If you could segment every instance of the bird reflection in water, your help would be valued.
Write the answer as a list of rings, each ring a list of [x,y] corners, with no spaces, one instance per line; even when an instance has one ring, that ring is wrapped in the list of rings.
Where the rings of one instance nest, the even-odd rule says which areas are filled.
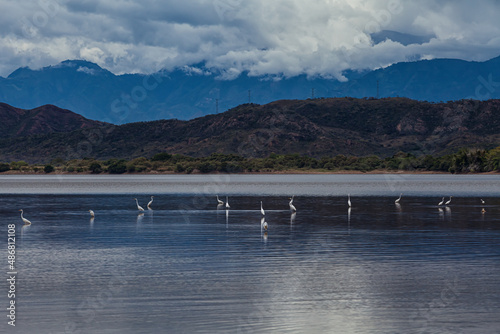
[[[138,224],[142,223],[142,221],[144,217],[144,212],[143,214],[142,212],[138,214],[137,217],[136,223]]]
[[[226,209],[226,230],[228,228],[228,224],[229,214],[229,210]]]
[[[438,207],[439,216],[440,220],[444,220],[444,210],[442,208]]]
[[[261,231],[263,230],[267,231],[268,227],[268,223],[265,221],[265,217],[262,217],[261,220]]]
[[[347,210],[348,214],[347,216],[348,218],[348,234],[350,234],[350,229],[351,213],[351,207],[348,207],[348,212]]]
[[[24,234],[28,233],[31,228],[31,224],[24,224],[21,228],[21,236],[22,238]]]
[[[262,217],[261,220],[261,238],[263,239],[264,243],[266,243],[268,238],[268,231],[267,233],[268,226],[267,222],[266,222],[264,217]]]
[[[402,208],[400,203],[396,203],[395,206],[397,212],[400,213],[402,212]]]
[[[450,207],[446,206],[445,209],[445,214],[447,218],[447,220],[450,220],[451,222],[451,214],[452,212]]]

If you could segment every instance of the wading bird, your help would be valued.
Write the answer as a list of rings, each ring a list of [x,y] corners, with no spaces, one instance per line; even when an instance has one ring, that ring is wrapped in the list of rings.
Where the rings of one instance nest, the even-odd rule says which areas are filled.
[[[27,219],[23,217],[23,209],[18,210],[21,212],[21,218],[24,223],[28,225],[31,225],[31,222]]]
[[[444,204],[444,197],[443,197],[441,202],[438,203],[438,206],[440,206]]]
[[[137,209],[140,211],[144,211],[144,210],[138,203],[138,201],[135,197],[134,200],[135,200],[137,205]]]
[[[95,216],[95,215],[94,211],[90,210],[88,210],[90,214],[90,215],[93,219]]]
[[[348,193],[348,202],[347,202],[349,207],[351,207],[350,193],[349,195]]]
[[[261,207],[260,211],[261,209],[261,213],[264,217],[265,216],[265,212],[263,208],[262,201],[261,202]]]
[[[396,204],[400,202],[402,195],[402,193],[401,193],[399,198],[395,200],[395,202]]]
[[[291,197],[293,198],[290,198],[289,206],[291,211],[294,212],[296,212],[296,208],[295,207],[292,203],[293,203],[293,200],[294,196]]]
[[[451,195],[450,198],[445,204],[445,205],[449,205],[451,203],[452,197]]]
[[[229,210],[230,206],[228,202],[228,198],[226,195],[226,205],[225,205],[227,210],[228,208]]]
[[[216,195],[217,201],[218,201],[218,205],[224,205],[224,202],[222,201],[218,198],[218,195]]]
[[[480,199],[481,203],[484,204],[485,204],[485,201],[482,199]]]
[[[151,196],[151,200],[150,201],[147,205],[147,208],[151,210],[151,207],[150,207],[153,202],[153,200],[154,196]]]

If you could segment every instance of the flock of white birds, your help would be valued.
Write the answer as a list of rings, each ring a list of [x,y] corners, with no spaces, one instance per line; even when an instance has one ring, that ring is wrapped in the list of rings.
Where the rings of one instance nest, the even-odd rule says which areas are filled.
[[[218,203],[218,207],[224,207],[227,209],[231,209],[228,201],[228,197],[226,195],[226,202],[219,199],[217,194],[216,197]],[[445,202],[445,197],[436,205],[440,206],[446,206],[450,204],[453,196],[450,196],[449,200]],[[293,205],[294,195],[290,199],[289,206],[292,213],[295,213],[297,210],[295,206]],[[25,225],[31,225],[31,222],[27,219],[23,217],[23,209],[20,209],[21,214],[21,218]],[[261,227],[266,230],[268,229],[268,224],[263,218],[261,222]],[[140,212],[145,211],[143,207],[139,205],[137,198],[133,198],[136,202],[137,208]],[[151,200],[147,203],[147,209],[152,210],[151,206],[153,202],[154,196],[151,196]],[[263,217],[265,216],[265,211],[261,200],[261,206],[260,210]],[[399,204],[402,198],[403,193],[401,193],[398,199],[395,200],[395,204]],[[352,205],[350,197],[349,193],[347,203],[350,209]],[[93,210],[88,210],[92,218],[94,218],[95,214]],[[481,203],[485,205],[485,200],[480,199]],[[484,213],[486,212],[484,208],[482,208],[481,212]]]

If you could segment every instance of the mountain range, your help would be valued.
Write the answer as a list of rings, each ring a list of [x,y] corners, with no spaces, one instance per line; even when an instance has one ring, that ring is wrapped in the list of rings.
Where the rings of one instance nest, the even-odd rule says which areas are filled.
[[[391,156],[401,151],[416,155],[452,153],[463,147],[471,147],[489,149],[500,145],[500,100],[465,100],[443,103],[422,102],[405,98],[362,99],[352,98],[318,98],[302,100],[282,100],[263,105],[244,104],[219,114],[206,116],[186,121],[180,120],[162,120],[115,125],[87,119],[73,112],[48,105],[31,110],[22,110],[5,105],[0,107],[0,124],[7,124],[2,129],[3,136],[0,140],[0,161],[48,162],[55,158],[67,160],[89,157],[104,160],[114,158],[131,159],[141,157],[151,157],[158,153],[182,154],[197,157],[207,156],[213,153],[236,154],[246,157],[266,157],[272,153],[283,154],[299,154],[313,157],[334,156],[339,154],[360,156],[375,155],[382,157]],[[15,113],[20,127],[8,125]]]
[[[347,81],[343,82],[334,79],[310,78],[304,75],[288,78],[250,76],[246,72],[232,80],[222,80],[222,73],[211,72],[203,63],[170,71],[161,70],[150,75],[138,74],[116,75],[91,62],[79,60],[68,60],[56,65],[35,70],[24,67],[18,69],[5,78],[0,77],[0,101],[19,108],[32,109],[42,105],[50,104],[76,112],[87,118],[117,124],[164,119],[177,119],[186,120],[210,114],[215,114],[245,103],[267,104],[275,100],[342,97],[405,97],[417,100],[433,102],[467,99],[483,100],[500,98],[500,56],[485,62],[473,62],[451,59],[438,59],[399,63],[372,71],[344,71]]]

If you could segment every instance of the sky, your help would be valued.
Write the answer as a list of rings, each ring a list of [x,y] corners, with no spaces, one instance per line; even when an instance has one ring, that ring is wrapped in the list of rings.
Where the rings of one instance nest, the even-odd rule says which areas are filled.
[[[397,62],[439,58],[454,58],[477,61],[484,61],[500,55],[500,0],[423,0],[417,1],[395,0],[186,0],[22,0],[0,0],[0,76],[5,77],[19,67],[27,66],[33,69],[56,64],[67,59],[81,59],[94,62],[116,74],[131,73],[152,73],[162,69],[189,68],[200,63],[223,79],[232,80],[245,71],[251,76],[290,77],[303,74],[310,76],[344,80],[343,71],[385,67]]]

